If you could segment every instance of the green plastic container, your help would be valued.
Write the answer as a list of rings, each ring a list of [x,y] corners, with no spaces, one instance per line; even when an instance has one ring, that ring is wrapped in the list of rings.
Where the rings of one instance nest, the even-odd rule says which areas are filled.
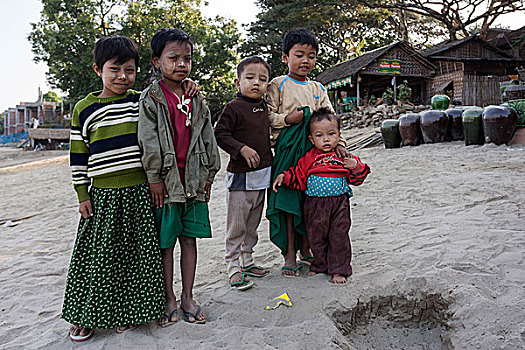
[[[401,143],[401,136],[399,130],[399,121],[395,119],[388,119],[383,121],[381,125],[381,132],[385,148],[399,148]]]
[[[431,99],[431,103],[432,109],[437,110],[444,110],[448,109],[450,102],[450,98],[446,95],[434,95]]]
[[[470,108],[463,111],[462,116],[462,124],[463,128],[464,140],[466,146],[473,145],[484,145],[484,134],[482,124],[482,118],[483,108]]]

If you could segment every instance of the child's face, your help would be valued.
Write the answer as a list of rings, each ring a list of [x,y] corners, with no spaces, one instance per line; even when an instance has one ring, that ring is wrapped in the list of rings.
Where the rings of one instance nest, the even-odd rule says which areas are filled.
[[[160,70],[163,79],[168,82],[180,83],[187,78],[191,70],[191,58],[192,60],[191,46],[187,42],[171,41],[166,44],[162,52],[160,57],[153,57],[152,61],[156,68]]]
[[[338,144],[340,137],[340,131],[339,131],[337,122],[338,121],[334,120],[323,119],[315,122],[310,125],[310,131],[309,140],[313,143],[314,147],[324,152],[330,152],[334,150]]]
[[[116,58],[106,61],[101,68],[94,64],[94,69],[98,76],[101,77],[103,84],[103,90],[99,97],[109,97],[123,94],[134,85],[136,74],[136,67],[134,59],[130,59],[121,64],[115,62]]]
[[[288,65],[289,71],[288,75],[292,78],[299,81],[306,81],[307,76],[313,69],[315,65],[317,52],[314,47],[308,44],[294,44],[290,50],[287,56],[284,52],[282,56],[283,61]]]
[[[245,66],[240,78],[241,79],[235,79],[235,83],[237,87],[244,96],[255,99],[260,99],[265,92],[266,92],[269,76],[268,70],[263,64],[259,63],[252,63]]]

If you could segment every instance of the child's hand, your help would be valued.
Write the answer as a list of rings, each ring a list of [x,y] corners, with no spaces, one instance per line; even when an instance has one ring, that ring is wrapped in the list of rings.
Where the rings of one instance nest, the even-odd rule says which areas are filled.
[[[335,149],[335,151],[338,157],[342,159],[347,158],[345,157],[350,157],[352,156],[351,153],[348,152],[345,147],[339,144],[338,144]]]
[[[164,203],[164,198],[167,198],[168,196],[165,186],[163,182],[158,182],[160,183],[151,183],[150,182],[149,187],[152,197],[152,205],[156,208],[158,209],[162,207]]]
[[[346,157],[344,158],[343,159],[343,167],[347,169],[352,170],[356,168],[358,164],[356,159],[352,157]]]
[[[296,108],[289,114],[285,117],[285,122],[288,124],[297,124],[301,123],[304,118],[303,110],[298,110],[298,108]]]
[[[212,182],[208,181],[207,180],[204,189],[207,203],[209,201],[211,197],[211,192]]]
[[[85,220],[93,216],[93,213],[91,200],[86,200],[84,201],[79,203],[79,212]]]
[[[276,194],[278,192],[278,188],[276,188],[281,186],[284,179],[284,174],[279,174],[276,178],[273,184],[273,190]]]
[[[189,97],[193,97],[197,95],[200,91],[196,83],[190,79],[188,78],[182,82],[182,85],[181,85],[184,91]]]
[[[240,152],[243,157],[247,162],[250,168],[255,168],[258,166],[260,162],[260,158],[257,152],[253,149],[246,145],[241,148]]]

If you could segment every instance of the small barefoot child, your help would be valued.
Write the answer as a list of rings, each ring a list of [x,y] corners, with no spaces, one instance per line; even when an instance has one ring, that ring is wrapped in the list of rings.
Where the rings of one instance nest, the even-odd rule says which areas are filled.
[[[270,188],[272,156],[270,145],[269,121],[267,106],[262,97],[266,90],[270,75],[270,67],[264,60],[256,56],[252,56],[242,60],[237,67],[237,77],[234,82],[240,91],[235,99],[231,101],[226,105],[219,118],[215,127],[215,134],[218,145],[226,151],[230,156],[227,170],[226,185],[229,191],[226,199],[228,207],[226,241],[226,261],[228,265],[228,275],[231,287],[241,290],[246,290],[252,287],[253,283],[244,276],[262,277],[268,274],[268,270],[254,264],[252,255],[254,247],[258,240],[257,229],[262,216],[266,189]]]
[[[70,161],[74,187],[78,197],[81,218],[69,268],[62,313],[62,317],[72,324],[69,334],[71,340],[78,342],[87,340],[92,336],[94,328],[108,329],[116,327],[119,333],[159,317],[164,313],[165,303],[161,259],[151,206],[151,201],[146,175],[142,167],[137,135],[140,93],[131,89],[134,84],[139,57],[135,44],[129,38],[116,36],[102,38],[96,42],[94,52],[94,71],[102,78],[103,89],[90,94],[76,104],[72,115]]]
[[[351,225],[349,197],[353,196],[349,184],[356,186],[360,185],[370,172],[369,166],[365,164],[356,156],[345,157],[341,160],[334,151],[340,139],[340,119],[328,109],[322,108],[312,114],[309,123],[310,134],[309,138],[314,147],[299,160],[297,165],[283,172],[277,176],[273,184],[273,191],[277,192],[279,186],[284,185],[298,190],[305,191],[307,196],[304,206],[305,223],[308,237],[314,257],[311,263],[309,275],[314,275],[318,273],[329,273],[332,277],[331,281],[335,283],[346,283],[347,277],[352,274],[351,261],[351,245],[349,235]]]
[[[166,326],[177,321],[177,302],[173,289],[173,258],[174,246],[178,238],[181,249],[180,263],[182,279],[182,289],[180,305],[186,322],[195,323],[206,323],[206,315],[193,299],[193,289],[197,259],[197,251],[196,238],[210,238],[211,234],[208,207],[213,179],[220,166],[220,158],[211,123],[210,112],[201,94],[191,98],[184,92],[182,84],[191,71],[193,43],[189,35],[178,29],[160,29],[151,40],[152,61],[156,69],[160,71],[162,79],[155,82],[143,91],[140,100],[140,114],[138,130],[139,143],[142,149],[142,160],[147,176],[155,210],[156,223],[159,233],[166,294],[166,313],[159,321],[159,325]]]
[[[314,69],[319,47],[318,41],[314,34],[305,28],[297,28],[286,33],[283,39],[282,48],[282,58],[288,67],[288,74],[274,78],[269,84],[267,96],[272,140],[275,145],[275,155],[272,167],[274,176],[284,170],[297,163],[298,159],[306,153],[311,146],[307,138],[305,123],[305,111],[312,111],[324,107],[333,110],[325,88],[320,83],[309,79],[308,74]],[[297,264],[296,253],[299,248],[299,259],[308,262],[313,259],[305,231],[302,210],[304,195],[295,191],[282,191],[277,195],[270,192],[268,202],[267,217],[270,222],[270,240],[279,247],[284,257],[284,264],[282,268],[282,274],[286,277],[295,277],[300,275],[301,264]],[[345,140],[341,140],[336,150],[339,156],[347,156]]]

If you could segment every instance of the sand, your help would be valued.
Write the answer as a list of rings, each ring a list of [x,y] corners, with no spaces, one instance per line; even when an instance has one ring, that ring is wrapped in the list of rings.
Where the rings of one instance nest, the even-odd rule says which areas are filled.
[[[0,348],[7,349],[376,349],[525,349],[525,205],[525,151],[509,151],[506,146],[487,145],[465,147],[461,141],[397,149],[371,148],[354,152],[371,166],[372,173],[362,186],[354,189],[355,196],[352,200],[352,236],[354,274],[344,286],[332,285],[324,274],[308,279],[305,268],[301,277],[293,279],[281,277],[282,257],[268,239],[268,222],[264,219],[259,228],[260,243],[256,246],[256,262],[271,269],[271,275],[255,281],[256,286],[247,292],[231,290],[227,281],[224,247],[226,206],[223,168],[215,181],[210,206],[214,238],[199,241],[199,255],[194,295],[209,317],[207,325],[192,325],[182,321],[168,328],[160,328],[153,322],[119,336],[114,330],[97,331],[93,339],[82,345],[72,344],[67,335],[68,325],[60,316],[66,274],[79,216],[65,153],[46,154],[36,163],[21,163],[35,160],[27,153],[18,155],[23,161],[14,162],[0,156],[0,223],[10,220],[12,224],[0,224]],[[269,311],[264,309],[270,300],[285,292],[290,296],[294,306]],[[181,294],[180,271],[176,264],[175,290]]]

